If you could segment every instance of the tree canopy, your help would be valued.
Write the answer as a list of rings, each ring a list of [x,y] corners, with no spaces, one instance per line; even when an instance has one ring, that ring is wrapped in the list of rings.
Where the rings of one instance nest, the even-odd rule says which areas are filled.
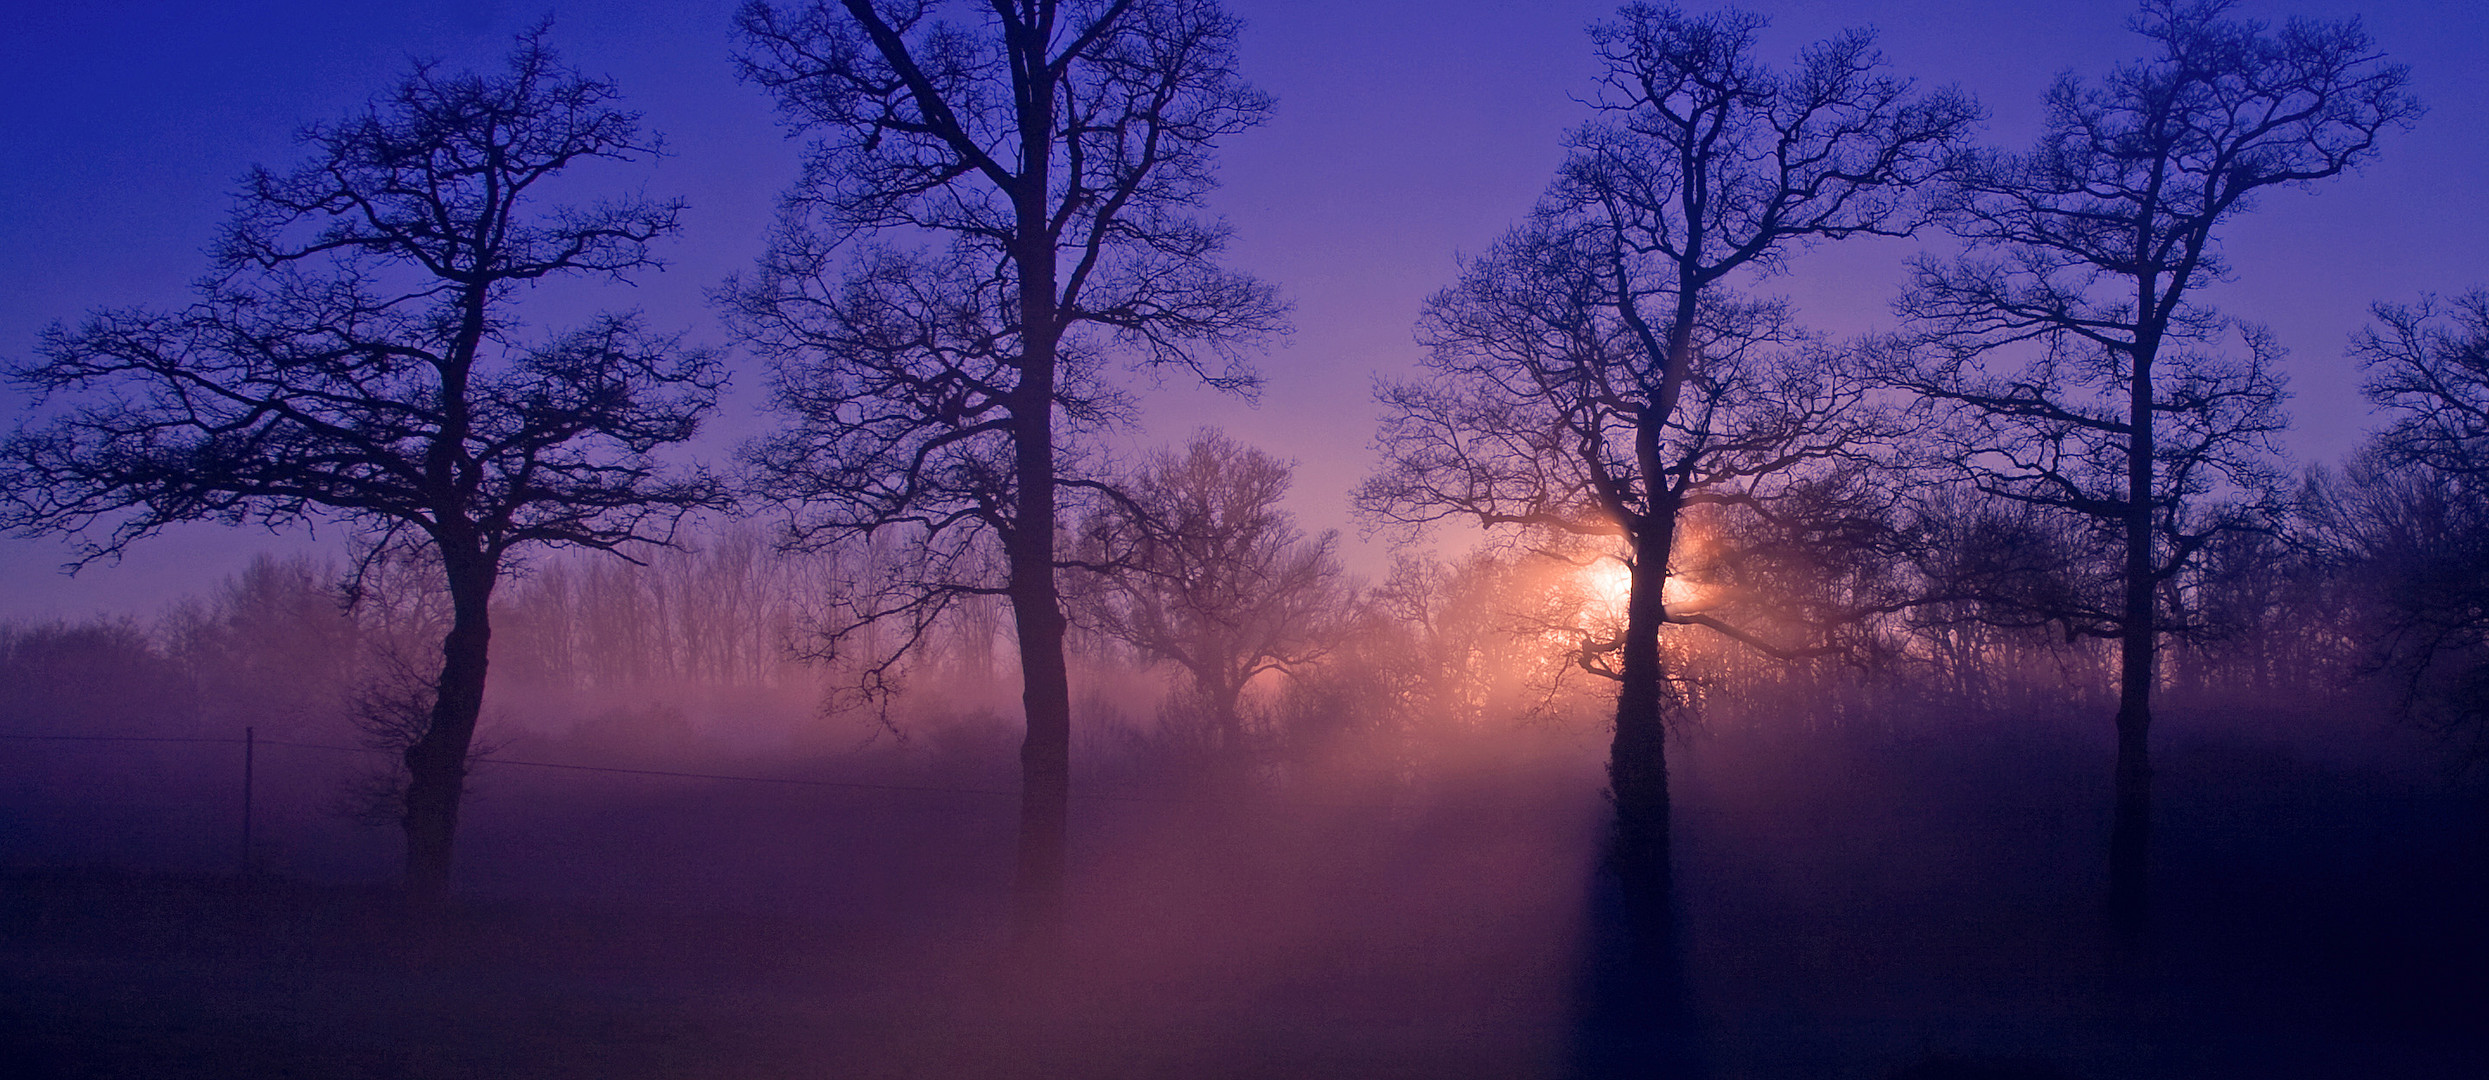
[[[0,527],[91,535],[83,558],[107,556],[178,521],[289,524],[339,520],[371,536],[374,555],[414,547],[437,559],[456,612],[422,736],[406,749],[409,880],[421,892],[446,889],[456,807],[484,683],[491,591],[517,554],[533,544],[612,550],[667,542],[684,513],[726,504],[724,484],[703,470],[671,466],[660,451],[692,438],[725,376],[714,353],[646,329],[635,314],[602,314],[571,330],[531,334],[516,312],[533,284],[567,276],[619,282],[660,266],[652,245],[679,230],[680,203],[629,198],[585,204],[549,203],[557,176],[592,161],[645,162],[660,149],[607,84],[562,64],[539,29],[524,36],[499,73],[449,73],[421,64],[359,114],[303,129],[306,162],[291,171],[253,170],[192,304],[177,310],[112,309],[46,332],[35,360],[10,371],[41,403],[0,449]]]

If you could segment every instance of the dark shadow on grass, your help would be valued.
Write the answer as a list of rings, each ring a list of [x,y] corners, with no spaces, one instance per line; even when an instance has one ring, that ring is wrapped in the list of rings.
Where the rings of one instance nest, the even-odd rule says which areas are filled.
[[[1665,872],[1622,865],[1621,845],[1611,845],[1608,856],[1598,862],[1590,876],[1569,1074],[1579,1080],[1668,1077],[1695,1080],[1711,1074],[1703,1053],[1699,1020],[1686,971],[1684,942],[1673,889]]]

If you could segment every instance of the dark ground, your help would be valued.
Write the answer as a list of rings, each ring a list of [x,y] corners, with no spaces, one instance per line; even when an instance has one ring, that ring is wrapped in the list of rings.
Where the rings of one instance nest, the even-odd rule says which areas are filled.
[[[999,921],[1008,815],[904,812],[907,794],[813,796],[653,781],[508,782],[478,800],[467,852],[470,887],[450,913],[418,929],[385,891],[283,877],[28,867],[0,876],[0,1075],[35,1078],[834,1077],[1527,1077],[1560,1075],[1582,1059],[1586,926],[1597,817],[1596,756],[1573,743],[1485,757],[1419,792],[1360,780],[1278,797],[1082,803],[1079,910],[1057,966],[1009,959]],[[2106,940],[2096,892],[2107,801],[2104,740],[2033,733],[1710,735],[1679,754],[1687,1022],[1670,1071],[1712,1077],[2479,1077],[2489,1072],[2489,823],[2479,785],[2398,757],[2317,752],[2171,723],[2161,748],[2154,935],[2131,949]]]

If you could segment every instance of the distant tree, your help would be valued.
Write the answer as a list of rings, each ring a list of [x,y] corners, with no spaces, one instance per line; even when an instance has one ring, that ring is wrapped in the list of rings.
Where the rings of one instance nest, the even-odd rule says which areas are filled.
[[[1185,669],[1221,750],[1234,755],[1246,742],[1241,703],[1247,685],[1266,673],[1296,674],[1336,647],[1353,600],[1336,553],[1336,533],[1307,538],[1280,504],[1292,479],[1290,465],[1211,429],[1196,434],[1182,451],[1155,454],[1121,487],[1123,499],[1102,505],[1083,525],[1076,555],[1099,570],[1071,589],[1077,620],[1149,658]]]
[[[761,271],[733,289],[742,335],[774,368],[777,403],[793,424],[751,451],[764,490],[795,508],[792,535],[798,543],[876,533],[896,536],[922,553],[903,592],[857,606],[851,627],[896,619],[912,628],[891,636],[903,651],[960,596],[1004,594],[1012,605],[1027,711],[1017,909],[1023,934],[1053,926],[1062,903],[1071,713],[1058,574],[1059,496],[1098,484],[1078,442],[1128,413],[1129,403],[1104,377],[1113,358],[1187,369],[1221,389],[1253,386],[1234,349],[1277,329],[1284,309],[1267,286],[1216,265],[1226,229],[1188,213],[1212,186],[1216,142],[1262,122],[1271,102],[1235,73],[1236,21],[1211,0],[1036,0],[951,7],[907,0],[749,4],[739,18],[745,76],[771,91],[792,125],[819,138]]]
[[[2425,468],[2467,484],[2489,482],[2489,289],[2475,289],[2448,302],[2431,296],[2414,305],[2378,304],[2374,309],[2376,322],[2355,338],[2350,352],[2368,374],[2363,391],[2390,419],[2374,441],[2385,463]]]
[[[0,729],[16,735],[108,735],[189,736],[197,734],[197,702],[194,683],[176,659],[168,656],[142,627],[127,619],[99,619],[82,623],[53,622],[28,625],[0,623]]]
[[[178,851],[158,845],[176,835],[197,837],[199,831],[182,827],[199,819],[204,808],[223,806],[221,785],[210,795],[201,777],[239,759],[240,747],[205,746],[196,741],[224,734],[203,730],[192,674],[141,625],[126,616],[76,622],[0,623],[0,820],[7,823],[0,836],[12,863],[90,863],[138,845],[154,847],[153,859]],[[156,819],[140,827],[139,817]]]
[[[2360,635],[2371,668],[2392,678],[2405,711],[2447,736],[2473,761],[2489,757],[2489,290],[2474,290],[2448,303],[2431,298],[2414,305],[2377,305],[2376,323],[2355,337],[2351,352],[2367,372],[2365,391],[2387,422],[2338,480],[2328,477],[2311,486],[2308,504],[2370,612]]]
[[[1926,94],[1884,73],[1870,34],[1856,31],[1803,49],[1793,70],[1772,71],[1754,58],[1763,18],[1735,11],[1704,15],[1637,3],[1591,31],[1602,65],[1595,119],[1572,135],[1570,158],[1530,219],[1467,267],[1460,283],[1429,300],[1420,324],[1428,377],[1383,388],[1385,464],[1357,493],[1360,507],[1383,520],[1415,524],[1457,518],[1492,527],[1614,538],[1631,573],[1625,621],[1615,640],[1585,651],[1620,679],[1609,777],[1618,820],[1614,860],[1639,911],[1663,913],[1670,888],[1665,714],[1673,680],[1660,647],[1663,624],[1698,624],[1765,646],[1766,640],[1670,596],[1688,508],[1710,505],[1769,515],[1781,495],[1871,457],[1884,419],[1841,352],[1810,347],[1781,304],[1732,296],[1735,275],[1765,276],[1807,244],[1859,235],[1908,235],[1926,219],[1909,190],[1933,176],[1976,115],[1974,104],[1949,90]]]
[[[2403,68],[2379,62],[2359,24],[2293,21],[2279,30],[2227,18],[2228,0],[2147,0],[2131,25],[2160,50],[2093,85],[2067,75],[2050,92],[2044,134],[2030,153],[1980,152],[1962,162],[1949,224],[1971,249],[1959,260],[1920,260],[1900,308],[1922,328],[1933,351],[1902,378],[1953,420],[1939,455],[1985,493],[2081,521],[2101,550],[2118,553],[2109,593],[2075,590],[2064,608],[2034,611],[2075,633],[2117,640],[2120,660],[2116,813],[2110,852],[2110,909],[2122,932],[2137,932],[2144,921],[2151,792],[2148,744],[2157,647],[2175,614],[2159,602],[2165,586],[2221,534],[2268,526],[2275,509],[2270,437],[2284,425],[2278,348],[2262,329],[2230,322],[2196,302],[2195,290],[2229,272],[2217,253],[2218,229],[2269,191],[2329,178],[2369,157],[2380,134],[2415,115]]]
[[[263,736],[308,734],[339,715],[356,676],[365,643],[338,587],[337,567],[302,556],[284,560],[262,554],[208,597],[188,600],[175,607],[164,623],[168,654],[183,664],[196,686],[204,726],[222,735],[255,726]]]
[[[771,687],[797,676],[798,629],[829,593],[825,578],[849,572],[836,557],[783,555],[757,525],[738,523],[679,536],[678,545],[637,564],[610,559],[549,558],[503,594],[495,659],[503,674],[556,697],[635,695],[693,689],[712,695],[742,688]]]
[[[2315,705],[2338,693],[2353,678],[2362,650],[2352,637],[2358,605],[2320,545],[2308,543],[2306,517],[2292,512],[2279,529],[2230,531],[2210,541],[2185,573],[2162,590],[2175,632],[2164,690],[2190,693],[2202,700],[2234,702],[2255,694],[2280,704]]]
[[[2021,670],[2040,652],[2053,653],[2053,668],[2089,659],[2082,640],[2066,638],[2059,623],[2064,612],[2082,606],[2084,598],[2110,594],[2118,562],[2062,517],[2025,503],[1996,500],[1961,486],[1939,485],[1916,493],[1909,511],[1907,562],[1921,581],[1917,602],[1906,609],[1906,622],[1939,677],[1941,690],[1950,703],[2002,715],[2024,712],[2034,682]],[[2068,699],[2067,686],[2053,678],[2040,681],[2047,699],[2060,704]]]
[[[407,884],[420,897],[447,890],[457,812],[486,679],[492,592],[521,552],[538,545],[613,550],[668,541],[682,513],[723,504],[722,486],[703,473],[670,471],[653,453],[691,437],[723,377],[711,354],[645,331],[634,316],[609,314],[563,334],[523,335],[515,310],[530,284],[573,275],[617,280],[658,266],[650,245],[678,231],[679,204],[628,198],[539,208],[546,185],[579,164],[646,160],[658,151],[633,114],[616,109],[614,86],[561,65],[538,30],[522,37],[501,73],[448,75],[422,64],[358,116],[305,129],[308,161],[292,173],[252,172],[196,301],[180,311],[111,310],[46,334],[37,361],[15,367],[14,379],[65,407],[29,417],[0,453],[0,524],[21,534],[109,528],[80,561],[111,555],[175,522],[346,522],[370,536],[372,553],[419,547],[436,561],[453,613],[419,730],[404,747]]]

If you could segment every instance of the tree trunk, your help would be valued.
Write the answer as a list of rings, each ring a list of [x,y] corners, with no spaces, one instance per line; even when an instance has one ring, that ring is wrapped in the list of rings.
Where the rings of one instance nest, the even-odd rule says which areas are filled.
[[[2118,718],[2118,744],[2115,770],[2115,806],[2110,844],[2109,909],[2112,928],[2119,936],[2131,940],[2140,937],[2148,921],[2148,866],[2152,799],[2148,739],[2150,717],[2147,692],[2131,688],[2137,670],[2148,680],[2150,659],[2138,662],[2129,656]]]
[[[1644,942],[1662,942],[1672,933],[1670,811],[1666,755],[1666,675],[1658,647],[1675,514],[1654,512],[1635,536],[1635,559],[1629,585],[1628,614],[1609,777],[1617,817],[1609,861],[1618,878],[1628,921]]]
[[[1052,426],[1061,326],[1057,292],[1057,249],[1048,216],[1056,89],[1048,72],[1045,30],[1034,23],[1012,26],[1006,46],[1015,53],[1016,110],[1022,165],[1013,194],[1016,236],[1011,254],[1017,279],[1022,350],[1020,377],[1012,402],[1016,506],[1006,537],[1009,581],[1022,668],[1026,732],[1021,753],[1023,785],[1015,903],[1015,930],[1023,943],[1049,938],[1061,925],[1066,879],[1070,740],[1070,707],[1064,641],[1066,624],[1055,576],[1056,480]]]
[[[1666,617],[1665,594],[1680,496],[1669,484],[1661,451],[1662,427],[1675,411],[1693,366],[1692,329],[1700,286],[1681,263],[1675,315],[1668,334],[1661,387],[1635,424],[1635,461],[1645,499],[1638,516],[1625,506],[1613,508],[1627,529],[1633,546],[1621,680],[1609,768],[1610,788],[1617,814],[1610,859],[1635,945],[1637,966],[1664,963],[1673,951],[1674,931],[1671,813],[1666,760],[1666,676],[1659,649],[1659,634]],[[1698,235],[1689,237],[1689,251],[1701,249]]]
[[[1064,903],[1067,839],[1070,742],[1070,708],[1064,642],[1065,624],[1053,582],[1051,545],[1028,542],[1025,516],[1013,544],[1011,593],[1023,672],[1026,733],[1020,755],[1023,785],[1015,901],[1016,931],[1023,940],[1047,936],[1060,924]]]
[[[1070,706],[1064,640],[1067,625],[1055,577],[1056,491],[1051,426],[1054,377],[1054,341],[1031,334],[1022,375],[1020,408],[1015,418],[1015,464],[1018,496],[1013,527],[1005,534],[1012,604],[1022,672],[1026,729],[1021,754],[1023,788],[1015,898],[1015,931],[1023,942],[1050,937],[1062,919],[1066,873],[1070,739]]]
[[[1218,752],[1227,765],[1240,765],[1245,743],[1241,714],[1241,685],[1222,677],[1214,679],[1206,688],[1219,743]]]
[[[1009,254],[1015,278],[1020,353],[1019,378],[1009,400],[1013,463],[1013,503],[1010,524],[1001,530],[1023,682],[1025,734],[1021,750],[1022,794],[1014,899],[1015,933],[1023,944],[1051,937],[1062,917],[1066,865],[1070,742],[1070,708],[1064,642],[1066,624],[1055,579],[1056,483],[1052,426],[1061,323],[1058,315],[1056,239],[1048,217],[1056,87],[1046,51],[1053,12],[1049,5],[1031,23],[1012,11],[1004,13],[1004,49],[1011,54],[1013,108],[1021,169],[1007,184],[1015,215]]]
[[[2125,545],[2119,698],[2113,822],[2110,840],[2108,912],[2113,932],[2130,941],[2139,938],[2147,924],[2151,781],[2149,746],[2152,690],[2156,679],[2157,632],[2152,526],[2154,483],[2153,389],[2150,375],[2154,342],[2147,340],[2137,343],[2130,389],[2127,503],[2123,520]]]
[[[423,735],[403,752],[409,775],[402,820],[406,838],[405,883],[411,897],[422,903],[437,903],[446,898],[450,882],[454,839],[467,762],[483,700],[489,653],[489,599],[498,572],[483,555],[443,552],[453,607],[453,622],[442,644],[443,659],[430,721]]]
[[[2109,914],[2114,931],[2129,940],[2140,936],[2148,920],[2148,870],[2152,796],[2149,751],[2152,688],[2156,675],[2153,613],[2149,588],[2129,588],[2126,607],[2127,626],[2120,642],[2121,670],[2115,772],[2115,802],[2109,854]]]

